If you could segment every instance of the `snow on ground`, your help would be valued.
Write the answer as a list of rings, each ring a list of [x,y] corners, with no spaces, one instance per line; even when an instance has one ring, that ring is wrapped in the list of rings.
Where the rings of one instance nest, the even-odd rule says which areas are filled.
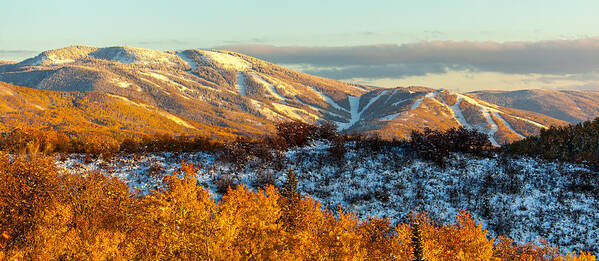
[[[44,54],[41,54],[28,61],[25,64],[29,66],[33,66],[52,65],[59,65],[68,63],[72,63],[76,60],[66,58],[62,58],[56,55],[52,54],[48,55]]]
[[[54,55],[49,55],[46,60],[51,62],[51,64],[61,64],[70,63],[75,62],[73,61],[75,60],[66,58],[64,59],[58,56]]]
[[[367,105],[363,107],[359,114],[360,114],[360,118],[363,112],[364,112],[375,102],[382,96],[384,96],[387,92],[387,90],[386,90],[384,91],[383,91],[378,95],[370,99],[370,100]]]
[[[311,87],[311,89],[315,92],[328,104],[332,106],[336,109],[342,111],[346,111],[348,110],[344,108],[339,105],[331,98],[325,94],[319,91],[314,87]]]
[[[191,59],[182,52],[176,52],[176,55],[179,57],[186,63],[190,66],[191,70],[195,70],[197,67],[197,63],[193,60]]]
[[[44,110],[47,108],[44,108],[44,107],[37,104],[32,104],[34,103],[30,104],[31,106],[39,110]]]
[[[95,58],[102,59],[111,60],[126,64],[146,65],[159,64],[170,67],[178,67],[179,58],[174,54],[162,51],[126,46],[116,46],[114,47],[108,47],[99,49],[92,54]]]
[[[416,100],[412,105],[410,109],[411,110],[413,110],[419,107],[423,100],[423,98],[420,98]]]
[[[402,113],[400,112],[401,113],[397,113],[389,115],[379,118],[379,121],[391,121],[397,117]]]
[[[518,117],[513,115],[509,115],[517,119],[527,122],[536,126],[540,128],[547,129],[548,129],[548,127],[544,125],[534,121],[524,118]]]
[[[338,130],[343,130],[347,129],[351,127],[360,120],[359,106],[360,96],[355,96],[347,95],[350,107],[350,113],[351,117],[348,123],[338,123]]]
[[[130,64],[135,62],[135,57],[129,53],[123,50],[119,50],[112,58],[112,60],[125,64]]]
[[[238,71],[245,71],[251,68],[251,64],[248,62],[236,56],[230,55],[229,54],[212,51],[202,51],[201,54],[203,58],[207,60],[223,67],[227,69],[230,69]]]
[[[428,93],[421,98],[417,99],[411,107],[410,110],[413,110],[419,107],[425,98],[434,99],[435,95],[435,92],[432,92]]]
[[[526,138],[525,137],[512,128],[512,127],[509,123],[509,122],[504,119],[500,114],[493,111],[492,114],[497,118],[502,121],[507,128],[509,130],[518,136],[522,139]]]
[[[305,121],[305,120],[312,121],[319,119],[320,117],[305,110],[298,108],[278,103],[272,102],[273,107],[281,114],[286,116],[292,119],[295,119]]]
[[[46,59],[46,56],[44,55],[40,55],[36,57],[34,57],[30,62],[29,60],[27,64],[30,66],[41,66]]]
[[[481,112],[483,110],[499,113],[503,113],[502,112],[490,106],[492,105],[484,102],[486,104],[482,104],[476,100],[472,98],[462,94],[456,93],[457,96],[470,103],[481,108]],[[547,129],[547,126],[541,124],[537,122],[524,118],[518,117],[513,115],[509,115],[513,117],[527,122],[541,128]],[[504,121],[505,124],[508,121]],[[492,106],[496,106],[497,105],[493,105]]]
[[[406,98],[408,99],[403,99],[393,103],[393,104],[390,105],[395,106],[396,106],[410,100],[410,98]]]
[[[338,123],[338,129],[339,131],[347,129],[351,127],[357,123],[361,118],[363,113],[374,103],[382,96],[383,96],[389,91],[385,90],[376,96],[370,99],[368,103],[360,111],[360,96],[356,97],[348,95],[348,99],[350,104],[350,110],[351,118],[348,123]]]
[[[7,96],[13,96],[16,94],[8,87],[0,86],[0,95]],[[11,84],[10,82],[9,84]]]
[[[495,146],[499,147],[500,146],[496,140],[495,140],[494,136],[498,129],[498,126],[491,117],[488,110],[487,110],[482,107],[481,106],[480,111],[486,120],[489,125],[491,126],[488,131],[487,134],[491,143]]]
[[[215,153],[162,153],[143,155],[124,155],[107,162],[99,159],[85,164],[83,155],[71,155],[64,161],[57,160],[57,165],[66,172],[81,173],[92,170],[102,170],[109,175],[121,178],[129,184],[132,190],[139,189],[142,193],[161,186],[161,172],[171,173],[179,168],[182,162],[191,163],[199,167],[197,174],[198,184],[208,189],[216,200],[221,198],[215,182],[224,177],[233,178],[235,182],[254,188],[262,177],[272,177],[272,182],[279,186],[285,181],[287,168],[291,168],[299,175],[298,191],[321,201],[325,208],[336,211],[338,204],[343,210],[353,211],[362,219],[370,216],[387,217],[394,223],[406,221],[411,210],[426,210],[436,221],[443,223],[452,223],[460,210],[468,210],[489,232],[488,236],[506,235],[521,243],[544,238],[561,247],[562,251],[586,250],[597,253],[599,248],[599,202],[596,198],[597,194],[577,187],[588,182],[599,183],[599,173],[591,171],[584,166],[557,162],[550,162],[529,158],[513,158],[505,156],[496,156],[489,158],[478,158],[461,154],[452,154],[448,160],[445,169],[424,161],[401,148],[393,148],[380,151],[353,149],[353,143],[348,143],[349,152],[344,160],[336,161],[327,155],[327,142],[316,142],[309,146],[287,151],[274,164],[254,158],[244,165],[238,166],[220,161]],[[587,176],[586,182],[575,177]]]
[[[280,100],[284,100],[286,99],[281,96],[280,96],[276,90],[275,86],[256,73],[255,72],[251,72],[250,75],[251,77],[264,87],[267,92],[274,98]]]
[[[494,117],[498,115],[496,109],[485,106],[479,103],[475,100],[469,97],[463,95],[457,94],[457,98],[454,105],[450,106],[434,97],[438,95],[437,92],[433,92],[426,95],[426,96],[432,99],[443,106],[449,109],[456,121],[465,128],[472,129],[474,127],[467,122],[459,106],[463,100],[464,100],[480,108],[479,110],[487,122],[490,127],[488,130],[481,126],[477,126],[476,129],[477,129],[487,134],[491,143],[495,146],[500,146],[496,140],[495,140],[494,136],[498,129],[498,126],[489,114],[493,113]],[[501,120],[508,126],[507,121],[500,117],[496,117]],[[510,125],[510,130],[519,135],[518,133],[513,130]]]
[[[184,94],[186,94],[187,95],[182,95],[180,96],[187,99],[191,99],[190,98],[186,96],[190,94],[188,93],[191,93],[196,92],[186,86],[181,84],[162,74],[157,73],[153,72],[139,72],[140,74],[151,77],[158,80],[171,84]],[[213,88],[207,87],[205,87],[211,89]]]
[[[245,77],[243,73],[239,72],[237,74],[237,81],[235,85],[237,90],[241,95],[246,96],[247,96],[247,94],[245,84]]]
[[[271,120],[284,120],[285,118],[284,116],[272,110],[266,106],[262,103],[253,99],[250,99],[250,101],[255,109],[256,109],[264,116],[268,119]]]
[[[144,75],[149,76],[156,79],[167,82],[173,82],[168,77],[161,74],[156,73],[152,72],[140,72],[140,74]]]
[[[141,91],[141,88],[138,86],[134,86],[130,83],[129,82],[114,78],[112,80],[113,84],[114,83],[118,86],[122,88],[131,88],[136,87],[135,90],[140,91]]]
[[[391,94],[387,96],[387,98],[384,103],[384,104],[388,104],[387,103],[395,94],[397,90],[398,89],[393,89],[395,90],[392,90]]]
[[[456,120],[465,128],[472,129],[472,127],[466,120],[459,106],[462,100],[461,96],[460,98],[459,96],[454,104],[455,105],[449,106],[449,107],[453,113],[453,116],[454,114]]]
[[[150,106],[132,101],[128,98],[122,96],[111,94],[106,94],[109,96],[115,98],[117,98],[129,104],[130,104],[145,108],[150,108]]]
[[[191,129],[198,129],[184,120],[176,116],[165,111],[158,110],[157,112],[162,116],[167,118],[181,126]]]

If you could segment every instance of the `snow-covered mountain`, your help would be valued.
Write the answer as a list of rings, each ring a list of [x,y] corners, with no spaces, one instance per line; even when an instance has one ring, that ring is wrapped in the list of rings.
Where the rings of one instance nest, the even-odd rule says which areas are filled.
[[[378,134],[386,138],[405,138],[411,131],[424,128],[443,129],[459,126],[474,128],[488,134],[494,144],[510,142],[535,133],[551,125],[563,125],[567,122],[534,112],[504,107],[479,99],[473,95],[419,87],[385,89],[342,82],[309,75],[284,68],[280,66],[234,52],[207,50],[161,51],[129,47],[113,47],[101,48],[82,46],[74,46],[43,52],[37,56],[18,63],[0,64],[0,81],[31,88],[64,92],[82,91],[103,93],[162,110],[197,123],[225,128],[239,134],[264,134],[272,132],[274,123],[279,121],[298,120],[311,123],[325,120],[334,122],[344,131]]]
[[[518,91],[480,91],[469,93],[470,95],[498,105],[541,113],[555,118],[573,123],[578,123],[582,121],[591,120],[599,116],[599,91],[558,90],[522,90]]]

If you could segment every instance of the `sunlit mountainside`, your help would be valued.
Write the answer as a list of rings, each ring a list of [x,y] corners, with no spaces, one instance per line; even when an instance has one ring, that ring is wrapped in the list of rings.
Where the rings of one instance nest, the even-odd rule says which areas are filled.
[[[159,117],[171,119],[161,127],[148,123],[146,130],[126,125],[121,129],[144,132],[167,131],[172,133],[193,132],[193,126],[209,125],[214,130],[202,130],[207,133],[226,131],[236,134],[257,135],[271,133],[275,122],[293,120],[308,122],[331,121],[339,126],[339,130],[380,135],[385,138],[406,138],[411,131],[425,128],[442,129],[461,126],[478,130],[489,135],[492,142],[497,145],[522,139],[552,125],[559,126],[576,119],[549,113],[533,106],[524,108],[515,104],[500,102],[479,94],[463,94],[421,87],[402,87],[387,89],[346,83],[305,74],[235,52],[206,50],[160,51],[129,47],[113,47],[101,48],[82,46],[72,46],[43,52],[37,56],[17,63],[0,64],[0,80],[9,84],[50,91],[71,97],[92,96],[118,102],[120,106],[131,107],[130,111],[151,111]],[[35,103],[21,109],[30,112],[20,117],[38,117],[37,121],[45,118],[37,116],[45,110],[29,110]],[[36,92],[31,89],[29,97],[43,96],[51,92]],[[119,123],[124,115],[103,116]],[[97,123],[100,128],[113,126],[109,121]],[[46,107],[57,101],[46,99]],[[2,113],[11,112],[7,107]],[[22,108],[12,108],[12,112]],[[49,122],[44,125],[56,124]]]

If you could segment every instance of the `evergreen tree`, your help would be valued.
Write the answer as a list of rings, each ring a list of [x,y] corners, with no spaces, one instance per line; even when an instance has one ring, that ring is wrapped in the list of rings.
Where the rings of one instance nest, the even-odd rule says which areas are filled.
[[[281,195],[291,200],[298,197],[297,189],[298,181],[296,173],[290,168],[289,167],[287,174],[287,178],[283,185],[281,189]]]
[[[412,229],[412,238],[413,251],[414,261],[422,261],[423,259],[423,250],[422,246],[423,244],[421,236],[421,232],[420,223],[418,219],[417,220],[416,218],[411,227]]]

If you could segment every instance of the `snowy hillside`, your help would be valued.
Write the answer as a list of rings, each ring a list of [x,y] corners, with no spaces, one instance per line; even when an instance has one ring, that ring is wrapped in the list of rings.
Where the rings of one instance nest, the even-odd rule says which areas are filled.
[[[446,90],[421,87],[400,87],[388,89],[349,83],[318,77],[291,70],[271,63],[238,53],[222,50],[204,50],[162,51],[125,46],[103,47],[72,46],[43,52],[36,56],[18,63],[0,64],[0,81],[31,88],[64,92],[95,92],[122,97],[142,105],[155,107],[181,118],[185,118],[199,124],[229,128],[231,132],[246,135],[262,135],[270,133],[277,121],[299,120],[308,123],[331,121],[338,125],[339,129],[349,133],[358,132],[378,135],[386,139],[407,138],[412,131],[427,128],[442,130],[460,126],[486,133],[495,146],[519,140],[524,137],[538,134],[540,130],[553,125],[563,125],[567,122],[531,111],[515,109],[484,101],[474,95],[451,92]]]
[[[355,144],[347,143],[348,152],[344,158],[335,158],[328,153],[328,142],[315,142],[306,147],[289,150],[281,154],[273,153],[270,160],[250,155],[247,162],[238,165],[223,161],[221,156],[214,153],[163,153],[144,155],[122,155],[107,162],[99,159],[86,161],[83,155],[69,155],[56,160],[63,171],[82,173],[91,170],[99,170],[127,181],[131,188],[142,193],[160,185],[162,176],[178,169],[182,162],[191,163],[199,167],[197,177],[199,185],[208,188],[216,199],[222,197],[223,185],[243,184],[248,187],[255,188],[268,184],[282,185],[289,167],[299,175],[298,191],[322,202],[324,207],[334,210],[339,206],[345,210],[355,212],[363,219],[370,216],[387,217],[394,223],[405,221],[411,211],[426,211],[440,223],[452,223],[460,210],[467,210],[489,230],[489,236],[505,235],[519,242],[533,241],[537,243],[543,238],[560,247],[562,251],[585,250],[595,253],[599,251],[599,206],[597,190],[599,183],[599,174],[581,165],[546,161],[530,158],[514,158],[497,154],[489,158],[479,158],[462,154],[451,154],[445,169],[422,160],[404,148],[354,148]]]

